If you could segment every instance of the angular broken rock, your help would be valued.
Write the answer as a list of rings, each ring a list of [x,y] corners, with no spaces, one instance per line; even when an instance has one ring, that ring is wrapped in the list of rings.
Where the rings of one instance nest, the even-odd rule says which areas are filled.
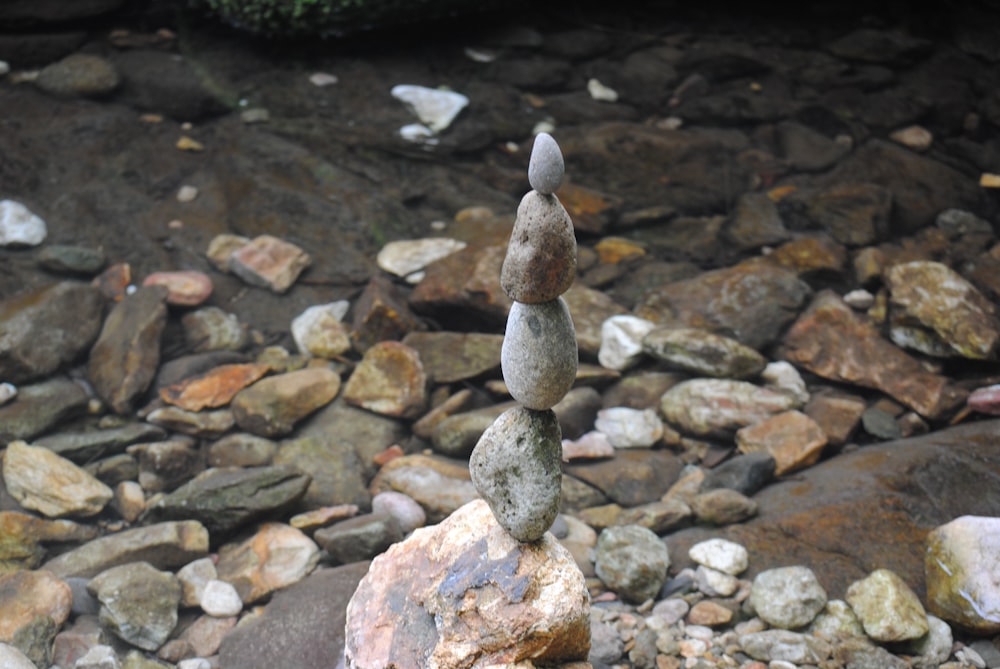
[[[259,436],[270,437],[283,436],[291,432],[299,421],[334,399],[341,388],[340,378],[337,373],[324,367],[299,370],[265,378],[238,393],[233,400],[231,406],[237,424],[244,430]]]
[[[497,524],[485,501],[479,500],[469,503],[439,525],[416,530],[410,537],[375,559],[348,605],[346,628],[346,668],[367,669],[390,666],[408,669],[431,666],[512,666],[526,660],[546,666],[586,659],[590,648],[589,598],[583,576],[568,552],[550,534],[529,545],[515,540]]]
[[[91,516],[100,512],[114,496],[109,487],[70,461],[42,447],[31,446],[20,440],[9,444],[3,454],[3,480],[8,492],[24,508],[36,511],[48,517],[56,517],[69,515]]]
[[[500,525],[519,541],[532,542],[541,539],[558,515],[561,496],[561,433],[557,419],[553,411],[534,411],[520,406],[501,414],[483,434],[472,454],[469,464],[470,475],[476,488],[489,505]]]

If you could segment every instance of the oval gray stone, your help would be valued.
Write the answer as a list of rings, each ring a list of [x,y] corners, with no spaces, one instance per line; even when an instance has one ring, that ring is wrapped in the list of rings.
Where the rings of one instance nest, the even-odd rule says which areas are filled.
[[[501,272],[500,285],[512,300],[525,303],[537,303],[551,301],[568,290],[576,278],[577,248],[573,224],[566,210],[554,195],[544,195],[535,191],[529,191],[523,198],[519,206]]]
[[[628,602],[638,603],[655,598],[666,580],[670,561],[667,547],[650,529],[634,525],[608,527],[601,534],[595,548],[595,570],[602,582]]]
[[[558,513],[561,499],[561,431],[556,417],[553,411],[536,411],[517,407],[502,413],[484,433],[473,451],[469,464],[471,478],[477,490],[490,507],[499,524],[516,539],[523,542],[539,541],[553,523]]]
[[[554,193],[560,186],[564,177],[565,169],[563,156],[557,143],[551,135],[543,132],[536,135],[528,166],[528,176],[530,185],[535,191],[546,195]]]
[[[576,376],[579,358],[572,318],[564,300],[558,298],[552,301],[538,304],[514,303],[509,314],[501,354],[502,373],[509,392],[514,399],[529,409],[542,410],[551,408],[561,400],[572,386]]]

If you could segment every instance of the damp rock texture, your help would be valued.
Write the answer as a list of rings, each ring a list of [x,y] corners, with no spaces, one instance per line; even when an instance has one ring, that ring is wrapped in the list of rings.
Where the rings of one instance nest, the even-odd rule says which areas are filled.
[[[537,135],[529,164],[529,181],[533,188],[521,202],[501,272],[501,285],[512,301],[501,352],[501,369],[509,393],[521,406],[500,416],[479,440],[470,460],[470,471],[475,488],[488,503],[501,526],[515,538],[525,542],[539,541],[557,516],[561,499],[561,428],[551,409],[570,391],[576,377],[579,358],[574,326],[566,301],[561,296],[573,283],[576,273],[576,240],[571,219],[553,192],[563,180],[564,164],[558,145],[548,133]]]

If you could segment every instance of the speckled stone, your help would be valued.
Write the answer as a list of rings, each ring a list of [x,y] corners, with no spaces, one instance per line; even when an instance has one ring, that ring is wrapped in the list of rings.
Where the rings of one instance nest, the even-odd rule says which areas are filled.
[[[469,465],[472,481],[479,493],[487,502],[501,526],[519,541],[530,542],[540,540],[558,515],[561,497],[561,433],[557,419],[553,411],[533,411],[519,406],[505,412],[484,432],[472,454]]]
[[[572,220],[555,195],[546,195],[531,190],[524,197],[519,205],[506,256],[501,269],[501,287],[512,300],[525,303],[538,303],[550,301],[567,291],[576,278],[577,248]]]
[[[558,298],[552,301],[538,304],[514,303],[509,314],[501,354],[501,366],[504,379],[511,396],[525,407],[537,410],[549,409],[560,401],[570,389],[575,379],[578,365],[578,352],[573,324],[568,307],[563,299]]]
[[[543,132],[537,135],[534,142],[528,168],[529,183],[534,190],[545,195],[554,193],[562,183],[565,169],[563,156],[557,143],[551,135]]]

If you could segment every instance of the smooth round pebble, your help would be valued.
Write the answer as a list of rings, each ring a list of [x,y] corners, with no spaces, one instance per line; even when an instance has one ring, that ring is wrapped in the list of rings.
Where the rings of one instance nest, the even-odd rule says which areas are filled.
[[[242,611],[243,604],[234,586],[228,582],[216,579],[207,581],[201,595],[200,606],[206,613],[214,617],[229,617],[237,615]]]
[[[595,550],[595,570],[602,582],[627,602],[640,603],[656,597],[666,579],[670,561],[666,545],[651,530],[635,525],[624,525],[607,528],[600,534]]]
[[[562,400],[575,381],[579,359],[573,322],[566,302],[561,297],[549,302],[537,304],[514,303],[509,313],[505,335],[501,350],[501,367],[504,380],[511,396],[526,408],[538,410],[549,409]]]
[[[749,557],[746,548],[734,542],[719,538],[713,538],[696,544],[689,549],[689,557],[700,565],[734,576],[743,572],[749,566]]]
[[[489,505],[499,524],[518,541],[529,542],[539,540],[552,525],[558,513],[561,499],[561,433],[558,420],[552,411],[535,411],[519,406],[502,413],[483,434],[472,453],[469,463],[469,471],[475,488]]]
[[[418,528],[423,527],[426,523],[426,512],[416,501],[407,495],[396,491],[384,491],[372,497],[372,513],[385,513],[394,518],[405,535]]]
[[[536,135],[528,166],[528,176],[531,187],[537,192],[548,195],[554,193],[560,186],[564,177],[565,169],[563,156],[557,143],[550,134],[543,132]]]
[[[11,200],[0,200],[0,246],[36,246],[42,243],[47,235],[47,226],[41,218],[31,212],[24,204]]]

